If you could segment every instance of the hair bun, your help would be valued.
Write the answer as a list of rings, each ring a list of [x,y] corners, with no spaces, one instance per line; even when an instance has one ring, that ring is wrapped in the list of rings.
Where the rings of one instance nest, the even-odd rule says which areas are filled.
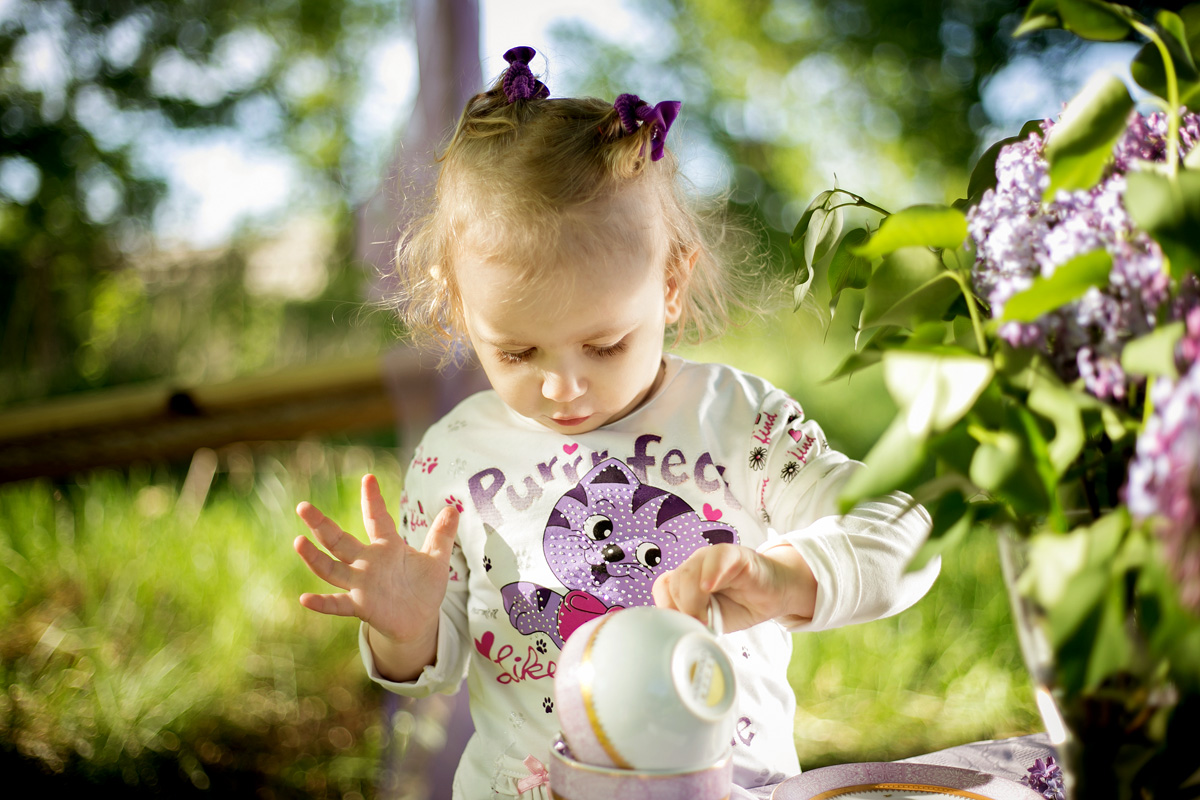
[[[516,46],[505,52],[504,58],[510,65],[503,78],[502,87],[508,101],[512,103],[518,100],[541,99],[549,96],[549,89],[535,77],[529,67],[529,63],[536,54],[535,49],[529,46]]]

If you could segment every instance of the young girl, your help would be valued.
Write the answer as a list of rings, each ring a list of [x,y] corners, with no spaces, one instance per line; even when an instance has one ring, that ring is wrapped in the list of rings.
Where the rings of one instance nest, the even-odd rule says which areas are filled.
[[[547,797],[528,756],[544,763],[556,733],[553,679],[563,643],[581,623],[622,608],[653,603],[705,619],[710,597],[719,605],[738,682],[736,725],[731,732],[737,786],[760,788],[800,772],[793,737],[795,701],[786,679],[794,632],[819,630],[893,615],[924,596],[939,565],[906,574],[907,561],[928,534],[929,516],[904,495],[886,497],[838,515],[838,490],[861,465],[830,449],[819,426],[784,391],[726,365],[693,363],[663,352],[666,335],[711,328],[725,315],[727,281],[676,187],[676,161],[664,144],[679,103],[648,104],[629,94],[609,103],[594,99],[552,98],[527,67],[534,50],[516,47],[504,55],[510,66],[490,89],[469,101],[441,163],[434,208],[401,244],[402,311],[412,331],[449,343],[468,340],[493,388],[468,398],[426,432],[407,474],[397,530],[372,475],[362,480],[363,512],[369,544],[345,533],[311,504],[301,503],[297,512],[332,558],[301,535],[294,547],[314,573],[345,593],[303,595],[300,603],[317,612],[359,617],[361,654],[371,678],[394,692],[417,697],[456,690],[466,675],[475,730],[455,777],[455,798],[509,797],[531,789]]]

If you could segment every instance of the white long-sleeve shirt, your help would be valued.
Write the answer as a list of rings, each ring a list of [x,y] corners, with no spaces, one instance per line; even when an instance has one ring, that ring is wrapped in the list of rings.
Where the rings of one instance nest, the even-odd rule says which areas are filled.
[[[401,501],[400,532],[417,547],[443,505],[456,504],[461,512],[449,586],[442,608],[436,661],[414,682],[396,683],[380,677],[363,635],[359,645],[370,676],[391,691],[415,697],[456,690],[466,675],[475,733],[466,748],[455,779],[455,799],[513,796],[528,754],[545,763],[557,732],[553,679],[563,642],[577,626],[614,608],[652,603],[650,588],[657,574],[677,566],[697,548],[727,541],[762,550],[785,542],[799,550],[819,585],[812,619],[785,618],[721,637],[738,679],[736,723],[732,735],[735,783],[746,788],[775,783],[799,772],[793,737],[795,699],[786,678],[794,632],[822,630],[886,617],[909,607],[928,591],[940,567],[936,559],[920,571],[906,572],[907,564],[929,532],[929,515],[901,493],[863,504],[840,516],[836,504],[841,487],[860,464],[829,448],[822,430],[793,399],[764,380],[721,364],[697,364],[668,354],[665,377],[658,391],[633,413],[592,432],[568,437],[513,412],[490,390],[469,397],[426,432],[409,469]]]

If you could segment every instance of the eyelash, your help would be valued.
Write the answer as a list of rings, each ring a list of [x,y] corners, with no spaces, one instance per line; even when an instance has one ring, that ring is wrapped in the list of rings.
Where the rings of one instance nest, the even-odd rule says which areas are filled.
[[[532,349],[527,350],[517,353],[513,353],[497,349],[497,358],[503,363],[510,364],[520,364],[525,362],[534,354]]]
[[[627,342],[623,339],[614,344],[606,347],[597,347],[591,348],[594,355],[601,358],[611,357],[623,353],[628,347]]]
[[[534,348],[515,353],[497,349],[497,357],[503,363],[516,365],[527,362],[533,356]],[[618,355],[626,351],[628,347],[626,340],[621,340],[612,345],[603,347],[590,347],[592,354],[599,358],[606,358]]]

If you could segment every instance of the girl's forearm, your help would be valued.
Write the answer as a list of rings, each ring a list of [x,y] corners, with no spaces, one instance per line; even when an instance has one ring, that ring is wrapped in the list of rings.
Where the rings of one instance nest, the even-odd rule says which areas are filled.
[[[436,621],[430,632],[425,636],[411,642],[396,642],[367,624],[367,640],[374,658],[376,668],[382,677],[395,682],[409,682],[417,679],[426,666],[432,665],[436,660],[438,632]]]

